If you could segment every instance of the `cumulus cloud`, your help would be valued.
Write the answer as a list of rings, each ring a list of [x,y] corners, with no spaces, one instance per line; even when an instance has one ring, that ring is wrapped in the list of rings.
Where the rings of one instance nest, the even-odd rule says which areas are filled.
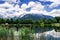
[[[44,11],[44,6],[40,4],[42,3],[37,2],[31,7],[31,11],[30,12],[34,13],[35,12],[36,13],[42,11]]]
[[[36,3],[32,1],[30,3],[29,1],[28,7],[32,7],[35,6]]]
[[[56,17],[60,17],[60,9],[56,10],[58,9],[55,9],[51,11],[50,14],[51,16]]]
[[[19,0],[0,0],[3,1],[10,3],[17,3],[21,1]]]
[[[20,10],[19,6],[17,2],[19,1],[17,0],[1,0],[6,2],[4,4],[0,4],[0,16],[3,16],[3,18],[11,17],[18,16],[20,15],[19,10]],[[15,3],[17,3],[15,6],[10,3],[10,2]]]
[[[0,8],[11,8],[14,7],[6,2],[4,3],[6,4],[0,4]]]
[[[26,14],[33,14],[31,13],[36,14],[42,14],[43,12],[47,13],[46,12],[43,5],[39,2],[34,2],[32,1],[27,4],[29,5],[25,4],[22,4],[21,8],[20,9],[19,13],[22,13],[20,15],[21,17],[25,15]],[[30,11],[26,11],[27,8],[31,8]]]
[[[32,1],[27,4],[29,5],[23,4],[21,7],[21,9],[25,9],[23,10],[27,13],[40,13],[40,11],[44,11],[44,6],[40,4],[42,3],[38,2],[34,2]],[[31,8],[31,10],[29,12],[25,10],[27,8]]]
[[[22,4],[21,8],[24,9],[28,8],[27,7],[27,4]]]
[[[52,8],[57,7],[59,4],[60,6],[60,0],[38,0],[41,1],[47,1],[54,2],[48,7]]]
[[[54,14],[58,12],[59,14],[60,12],[56,10],[54,12],[54,10],[50,12],[48,12],[45,10],[43,5],[39,2],[34,2],[32,1],[27,4],[29,5],[25,4],[22,4],[21,8],[19,7],[18,2],[20,0],[3,0],[6,2],[4,4],[0,4],[0,16],[3,16],[3,18],[10,18],[16,16],[17,17],[21,16],[21,17],[25,15],[26,14],[33,14],[31,13],[36,14],[42,14],[47,15],[56,16]],[[31,8],[30,11],[26,11],[27,8]],[[11,4],[13,3],[18,3],[14,6],[14,5]],[[51,14],[54,13],[53,15]],[[13,2],[11,3],[9,2]],[[57,15],[58,15],[58,14],[57,13]]]
[[[49,1],[53,2],[50,6],[50,8],[57,7],[59,4],[60,6],[60,0],[51,0]]]
[[[0,1],[4,1],[14,6],[16,4],[20,3],[20,0],[2,0]]]

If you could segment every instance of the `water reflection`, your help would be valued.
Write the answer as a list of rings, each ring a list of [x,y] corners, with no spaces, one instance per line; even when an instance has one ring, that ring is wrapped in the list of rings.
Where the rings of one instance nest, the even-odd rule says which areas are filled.
[[[56,32],[55,30],[53,30],[45,32],[41,33],[36,33],[36,35],[35,35],[37,39],[38,40],[60,40],[60,32]]]

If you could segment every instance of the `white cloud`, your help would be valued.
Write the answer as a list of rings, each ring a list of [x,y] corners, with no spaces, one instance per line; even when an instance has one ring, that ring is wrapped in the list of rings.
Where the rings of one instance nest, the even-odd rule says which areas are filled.
[[[31,13],[36,14],[37,13],[38,14],[42,14],[51,16],[56,17],[56,16],[60,16],[60,10],[56,9],[51,10],[53,11],[48,12],[45,10],[43,5],[40,4],[42,3],[37,2],[36,1],[32,7],[31,6],[31,11],[27,13]],[[51,6],[51,5],[50,4],[50,6]],[[56,5],[55,4],[55,6],[56,6]]]
[[[34,2],[32,1],[27,4],[29,5],[25,4],[21,4],[23,5],[21,7],[22,9],[31,8],[31,10],[43,10],[44,8],[43,4],[42,6],[40,2]]]
[[[42,1],[47,1],[54,2],[48,7],[52,8],[57,7],[59,4],[60,6],[60,0],[39,0]]]
[[[60,6],[60,0],[51,0],[49,1],[53,2],[50,6],[50,8],[57,7],[59,4]]]
[[[22,4],[21,8],[20,9],[18,5],[17,5],[14,7],[6,10],[8,10],[8,13],[12,12],[11,13],[13,14],[4,14],[7,15],[6,17],[12,16],[10,17],[18,16],[16,17],[21,16],[22,17],[26,14],[32,14],[30,13],[36,14],[40,14],[49,15],[47,11],[45,10],[43,5],[41,3],[37,2],[31,2],[33,1],[29,2],[28,6],[27,4]],[[31,8],[31,10],[30,11],[26,11],[26,8]],[[15,12],[11,11],[14,10],[15,10]]]
[[[20,11],[20,13],[23,13],[20,15],[24,16],[22,15],[29,14],[33,14],[31,13],[36,14],[36,13],[39,14],[43,14],[41,13],[45,12],[44,6],[39,2],[34,2],[32,1],[27,4],[29,5],[23,4],[22,5]],[[26,11],[26,8],[31,8],[31,10],[30,11]]]
[[[4,4],[0,4],[0,12],[4,12],[8,11],[8,10],[13,8],[13,6],[6,2]],[[6,9],[7,8],[9,9]]]
[[[37,5],[35,5],[36,3],[35,2],[31,1],[30,3],[29,1],[28,7],[32,7]]]
[[[32,8],[32,10],[40,10],[38,11],[43,10],[44,10],[44,7],[41,3],[37,2],[36,2]]]
[[[51,16],[55,17],[59,16],[60,18],[60,8],[59,10],[55,9],[51,11],[50,14]]]
[[[20,2],[20,0],[2,0],[0,1],[4,1],[14,6],[15,4],[19,4]]]
[[[13,3],[11,2],[15,3],[20,2],[20,0],[0,0],[3,1],[8,2],[9,3]]]
[[[32,2],[32,1],[27,4],[29,5],[25,4],[22,4],[21,8],[20,9],[18,4],[17,4],[14,6],[8,2],[3,3],[5,4],[0,4],[0,15],[4,17],[2,18],[8,18],[9,17],[10,18],[16,16],[16,17],[21,16],[21,17],[25,15],[26,14],[32,14],[30,13],[37,14],[42,14],[47,15],[56,16],[54,15],[56,13],[60,13],[58,10],[54,11],[54,10],[50,12],[47,12],[44,8],[44,7],[41,3],[37,2]],[[26,11],[26,8],[31,8],[31,10],[30,11]],[[5,8],[8,7],[7,9]],[[13,2],[15,2],[14,0]],[[53,14],[51,13],[55,13]],[[13,0],[11,0],[11,1],[12,1]],[[57,15],[58,15],[59,14],[57,14]]]
[[[4,4],[0,4],[0,15],[4,17],[2,18],[5,18],[10,17],[10,18],[15,16],[19,16],[20,15],[19,11],[20,9],[18,4],[15,5],[15,6],[9,3],[10,2],[18,3],[17,2],[17,0],[2,0],[6,2]]]
[[[8,2],[15,2],[15,4],[17,0],[5,0]]]
[[[20,11],[18,12],[22,14],[20,14],[21,17],[25,15],[26,14],[33,14],[31,13],[36,14],[36,13],[39,14],[43,14],[48,15],[44,8],[44,6],[39,2],[34,2],[32,1],[27,4],[29,5],[25,4],[22,4],[21,8],[19,9]],[[26,11],[26,8],[31,8],[31,10],[30,11]],[[45,12],[45,13],[44,14],[44,12]]]
[[[25,10],[27,8],[27,4],[22,4],[21,8]]]
[[[37,14],[35,13],[39,14],[43,14],[43,12],[47,13],[46,12],[43,5],[39,2],[29,2],[28,7],[32,8],[31,9],[30,12],[27,13],[30,13]],[[31,6],[30,7],[30,5],[31,5]]]
[[[4,8],[7,7],[8,8],[12,8],[13,6],[6,2],[4,3],[6,4],[0,4],[0,8]]]

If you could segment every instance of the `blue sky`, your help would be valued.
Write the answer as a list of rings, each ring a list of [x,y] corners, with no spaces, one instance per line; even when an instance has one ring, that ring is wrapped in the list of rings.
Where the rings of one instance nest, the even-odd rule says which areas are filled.
[[[35,0],[19,0],[21,1],[20,6],[25,3],[27,4],[31,1],[36,2],[37,1],[41,3],[41,4],[45,6],[46,11],[52,11],[54,9],[60,9],[60,5],[57,5],[59,6],[52,8],[50,8],[46,5],[50,5],[54,2],[47,1],[43,1]]]
[[[37,0],[20,0],[21,2],[21,4],[26,3],[27,4],[31,1],[36,2],[37,1],[41,3],[43,5],[51,4],[53,2],[47,1],[49,2],[45,2]]]
[[[19,16],[31,13],[36,14],[36,13],[39,14],[49,15],[53,16],[59,16],[60,14],[59,15],[60,11],[60,0],[0,0],[0,15],[4,16],[5,18],[5,16],[8,17],[9,16],[10,17]],[[53,14],[52,15],[52,13],[53,13]],[[56,14],[57,15],[55,15],[55,14]]]
[[[20,4],[20,6],[25,3],[27,4],[31,1],[36,2],[37,1],[41,3],[43,5],[44,5],[47,10],[50,10],[48,9],[50,8],[45,5],[50,5],[54,2],[47,1],[43,2],[45,1],[33,0],[20,0],[19,6]],[[60,5],[54,8],[52,9],[60,9]],[[0,4],[3,4],[4,2],[5,1],[0,1]]]
[[[25,4],[29,5],[27,4],[31,1],[36,2],[36,1],[41,3],[45,8],[46,11],[52,11],[54,9],[60,9],[60,5],[57,5],[59,6],[52,8],[50,8],[46,5],[50,5],[54,2],[49,1],[45,1],[33,0],[20,0],[19,6],[21,7],[21,5],[25,3]],[[5,2],[5,1],[0,0],[0,4],[6,3]],[[29,7],[28,12],[30,9]]]
[[[41,3],[41,4],[45,6],[45,8],[48,12],[49,11],[53,10],[46,6],[51,4],[54,3],[49,1],[45,2],[37,0],[19,0],[21,1],[20,6],[25,3],[27,4],[31,1],[36,2],[37,1]],[[28,10],[29,10],[29,9],[28,8]]]

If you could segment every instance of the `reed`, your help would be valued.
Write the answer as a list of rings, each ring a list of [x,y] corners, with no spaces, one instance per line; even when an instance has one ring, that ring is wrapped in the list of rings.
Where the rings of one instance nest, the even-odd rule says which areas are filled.
[[[21,40],[31,40],[32,38],[32,32],[33,34],[32,30],[26,27],[22,28],[19,30],[19,33]]]
[[[0,28],[0,40],[2,39],[3,40],[7,40],[7,34],[8,32],[6,28]]]

